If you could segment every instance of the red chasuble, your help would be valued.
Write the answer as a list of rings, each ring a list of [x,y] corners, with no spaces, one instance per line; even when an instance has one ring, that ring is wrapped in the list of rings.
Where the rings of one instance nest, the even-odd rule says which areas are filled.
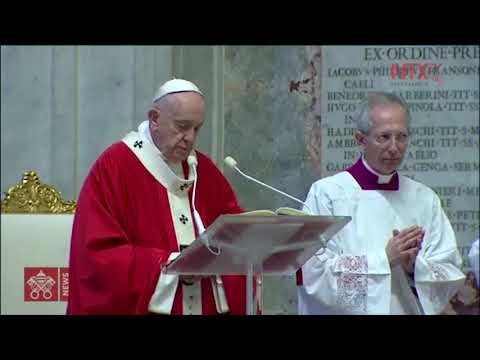
[[[67,314],[148,314],[148,305],[160,276],[161,265],[165,264],[170,254],[179,251],[166,188],[154,178],[124,142],[118,142],[107,149],[98,159],[90,171],[81,191],[73,225],[70,255],[69,292]],[[206,228],[221,214],[242,212],[234,193],[227,181],[211,160],[197,150],[198,172],[196,206]],[[222,276],[227,301],[232,314],[245,314],[245,276]],[[202,314],[217,314],[210,279],[206,278],[202,280]],[[171,314],[182,314],[182,286],[177,287]],[[193,221],[193,213],[185,214],[186,221]],[[188,175],[188,165],[183,163],[184,174]],[[191,203],[192,190],[190,186],[189,195]],[[199,232],[195,225],[195,236]]]

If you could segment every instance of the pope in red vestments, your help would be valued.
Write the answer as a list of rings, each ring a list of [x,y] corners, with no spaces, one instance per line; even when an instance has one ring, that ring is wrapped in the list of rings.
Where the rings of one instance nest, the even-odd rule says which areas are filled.
[[[158,90],[151,109],[148,114],[149,120],[142,123],[137,130],[129,133],[123,140],[112,145],[101,154],[89,172],[80,194],[72,232],[70,256],[70,284],[67,314],[145,314],[149,313],[170,314],[216,314],[220,313],[245,314],[245,276],[237,275],[184,278],[163,273],[162,269],[180,250],[180,246],[190,244],[199,235],[199,226],[194,219],[192,201],[194,178],[186,160],[189,155],[197,159],[195,205],[205,229],[220,215],[242,212],[232,188],[213,162],[193,147],[204,117],[204,100],[200,90],[190,82],[177,79],[166,83]]]

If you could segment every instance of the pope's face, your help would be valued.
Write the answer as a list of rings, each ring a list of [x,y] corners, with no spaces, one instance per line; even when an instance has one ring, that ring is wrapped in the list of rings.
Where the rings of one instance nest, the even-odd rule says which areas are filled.
[[[407,112],[398,104],[393,104],[376,105],[371,111],[372,125],[366,135],[358,130],[355,136],[358,142],[363,149],[365,159],[369,166],[379,173],[384,175],[391,174],[400,166],[408,146],[409,136],[407,125]]]
[[[149,112],[149,118],[151,134],[155,144],[166,158],[169,163],[179,163],[185,160],[193,149],[199,131],[204,121],[204,101],[202,96],[194,92],[181,92],[167,95],[169,98],[166,106],[154,109]]]

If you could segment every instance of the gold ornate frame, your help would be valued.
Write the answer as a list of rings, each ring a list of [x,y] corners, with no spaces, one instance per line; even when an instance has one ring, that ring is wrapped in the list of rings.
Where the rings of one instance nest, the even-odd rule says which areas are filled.
[[[65,201],[62,197],[61,193],[52,186],[45,184],[41,182],[38,175],[33,171],[29,171],[24,173],[21,183],[10,187],[5,194],[7,196],[2,200],[1,207],[1,213],[36,213],[73,214],[76,209],[76,201]]]

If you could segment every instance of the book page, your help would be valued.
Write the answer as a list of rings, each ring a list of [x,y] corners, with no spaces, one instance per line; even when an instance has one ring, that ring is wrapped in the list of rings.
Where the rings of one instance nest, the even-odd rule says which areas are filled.
[[[257,210],[246,212],[239,214],[239,215],[258,216],[274,216],[276,215],[274,211],[263,209],[261,210]]]
[[[296,209],[287,207],[281,207],[277,209],[275,213],[278,215],[298,216],[299,216],[312,215],[308,213],[301,210]]]

